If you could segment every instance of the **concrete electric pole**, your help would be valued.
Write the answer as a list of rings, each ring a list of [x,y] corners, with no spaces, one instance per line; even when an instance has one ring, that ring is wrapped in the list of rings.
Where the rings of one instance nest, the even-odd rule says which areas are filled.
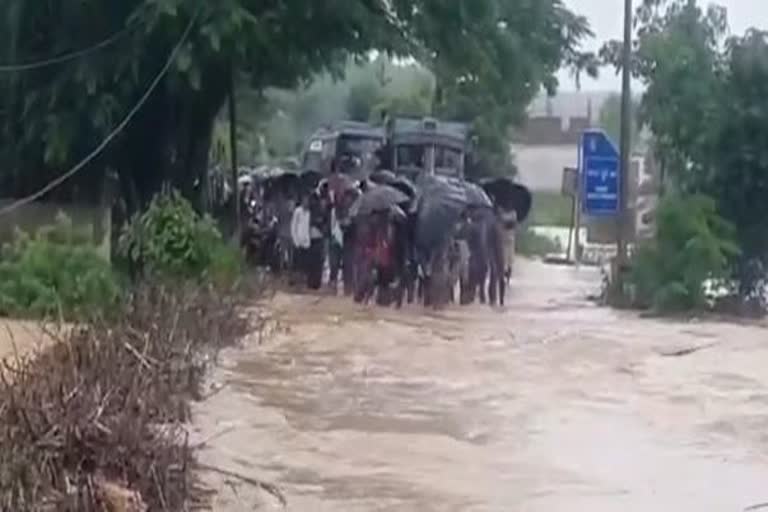
[[[629,181],[630,177],[632,112],[631,83],[632,40],[633,18],[633,11],[632,0],[625,0],[624,25],[624,39],[622,57],[622,98],[621,121],[620,150],[621,163],[620,170],[619,212],[618,219],[617,256],[619,284],[623,282],[623,270],[626,265],[628,256],[627,251],[628,203]]]

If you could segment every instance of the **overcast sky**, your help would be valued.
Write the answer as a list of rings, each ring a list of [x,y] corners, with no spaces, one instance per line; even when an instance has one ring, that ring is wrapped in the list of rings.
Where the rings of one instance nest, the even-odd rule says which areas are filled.
[[[577,13],[587,17],[596,35],[595,39],[587,43],[586,47],[590,49],[598,49],[603,41],[610,39],[617,39],[622,36],[623,16],[623,0],[564,0],[565,4]],[[742,34],[749,26],[768,30],[768,0],[717,0],[714,2],[727,8],[732,34]],[[582,90],[611,90],[620,88],[620,80],[612,69],[604,68],[598,81],[587,79],[582,80]],[[573,81],[566,72],[560,75],[561,90],[575,90]],[[712,3],[705,0],[701,0],[702,5]],[[634,0],[635,6],[642,0]]]

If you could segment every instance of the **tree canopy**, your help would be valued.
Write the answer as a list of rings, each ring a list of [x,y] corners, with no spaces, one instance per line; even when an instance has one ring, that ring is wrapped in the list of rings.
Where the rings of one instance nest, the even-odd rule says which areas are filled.
[[[608,135],[614,143],[618,145],[620,140],[622,99],[620,94],[611,94],[605,101],[601,107],[599,114],[599,125]],[[638,116],[640,108],[639,102],[633,99],[632,106],[633,122],[631,126],[632,130],[631,138],[633,149],[636,149],[640,143],[641,127]]]
[[[768,258],[768,156],[768,111],[764,108],[768,90],[768,33],[751,29],[745,35],[727,38],[726,10],[714,4],[703,10],[695,0],[645,0],[637,10],[637,37],[633,49],[632,72],[646,87],[640,110],[641,119],[651,128],[658,157],[671,175],[675,188],[684,193],[694,194],[703,193],[715,199],[718,213],[735,226],[741,253],[732,263],[743,295],[762,290]],[[610,42],[600,52],[605,60],[618,66],[621,42]]]
[[[104,155],[72,183],[90,184],[109,168],[118,172],[124,196],[134,209],[145,205],[164,182],[171,182],[189,196],[198,194],[194,184],[204,181],[215,120],[226,99],[231,76],[258,92],[306,84],[319,73],[341,74],[350,58],[365,59],[371,50],[415,58],[433,72],[436,82],[435,112],[447,117],[476,123],[481,143],[507,154],[501,143],[510,124],[521,118],[528,103],[541,86],[555,87],[554,73],[563,65],[586,66],[584,56],[579,53],[579,42],[590,33],[586,21],[567,10],[559,0],[325,0],[256,1],[252,0],[126,0],[119,2],[35,2],[8,0],[0,11],[0,24],[9,36],[0,56],[7,63],[27,62],[86,47],[115,36],[113,43],[80,58],[33,70],[3,73],[0,77],[4,186],[19,195],[37,189],[97,145],[144,93],[189,25],[192,29],[172,67],[146,105]]]

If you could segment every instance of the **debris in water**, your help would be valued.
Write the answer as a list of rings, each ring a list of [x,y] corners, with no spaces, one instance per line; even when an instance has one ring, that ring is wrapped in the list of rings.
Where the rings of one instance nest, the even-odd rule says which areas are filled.
[[[281,490],[274,484],[257,480],[235,472],[209,465],[203,464],[198,464],[197,466],[200,470],[205,471],[213,472],[227,477],[234,478],[264,491],[271,495],[278,500],[283,508],[287,509],[287,500]]]
[[[658,351],[659,354],[664,357],[681,357],[693,354],[700,351],[701,351],[715,346],[719,344],[715,342],[709,344],[691,347],[684,348],[670,351]]]

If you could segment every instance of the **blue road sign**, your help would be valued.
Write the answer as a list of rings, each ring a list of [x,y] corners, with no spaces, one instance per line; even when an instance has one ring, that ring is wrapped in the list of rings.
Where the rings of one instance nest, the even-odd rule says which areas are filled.
[[[614,144],[602,130],[588,130],[583,133],[580,146],[580,165],[583,187],[582,194],[582,202],[584,213],[593,216],[611,216],[619,214],[620,176],[620,156]]]

